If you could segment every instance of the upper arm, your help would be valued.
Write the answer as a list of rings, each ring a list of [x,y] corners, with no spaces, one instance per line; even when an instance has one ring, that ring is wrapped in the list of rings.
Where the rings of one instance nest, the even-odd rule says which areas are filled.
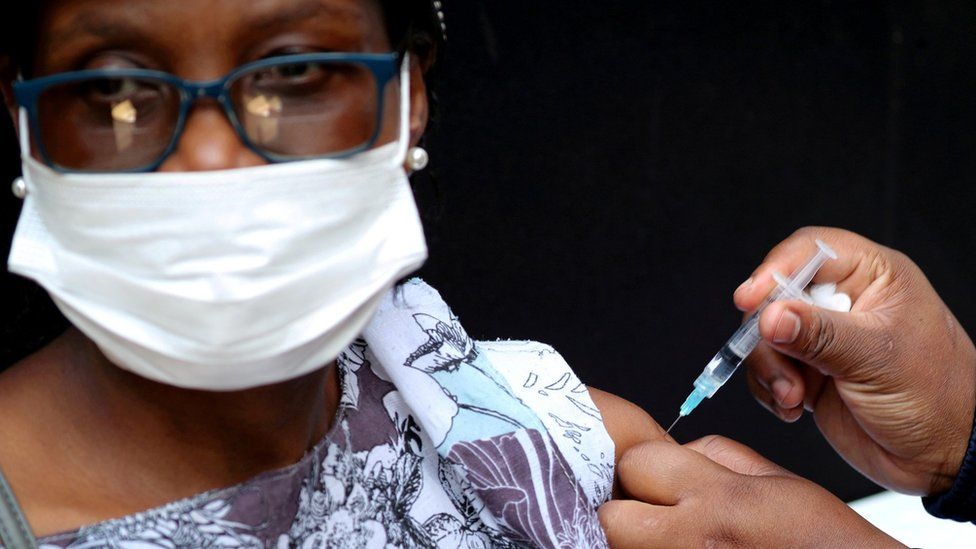
[[[667,438],[665,431],[660,426],[648,413],[638,406],[620,397],[591,387],[589,391],[591,398],[600,411],[604,421],[605,427],[615,445],[615,464],[627,449],[642,442]]]

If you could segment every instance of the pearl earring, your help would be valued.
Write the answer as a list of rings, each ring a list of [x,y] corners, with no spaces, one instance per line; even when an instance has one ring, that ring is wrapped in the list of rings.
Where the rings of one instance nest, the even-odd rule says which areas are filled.
[[[25,182],[22,178],[18,178],[13,182],[12,187],[12,192],[16,198],[20,199],[24,199],[27,195],[27,187]]]
[[[429,155],[427,151],[420,147],[413,147],[408,151],[407,158],[407,165],[412,172],[416,172],[424,170],[429,165]]]

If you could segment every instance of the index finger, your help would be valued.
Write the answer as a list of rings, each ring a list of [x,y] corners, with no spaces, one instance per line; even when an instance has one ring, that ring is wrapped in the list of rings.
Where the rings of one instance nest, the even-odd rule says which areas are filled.
[[[877,267],[884,262],[874,261],[886,248],[854,233],[839,229],[816,227],[807,227],[799,230],[771,250],[762,263],[745,283],[736,290],[734,298],[737,307],[745,311],[754,311],[777,285],[772,276],[775,271],[787,277],[808,261],[817,250],[816,240],[821,240],[836,251],[838,257],[825,262],[813,280],[814,283],[832,282],[837,284],[837,291],[848,294],[854,303],[880,274]]]

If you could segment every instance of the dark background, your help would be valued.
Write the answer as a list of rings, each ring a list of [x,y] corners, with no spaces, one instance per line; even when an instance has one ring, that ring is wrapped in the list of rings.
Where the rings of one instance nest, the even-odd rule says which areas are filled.
[[[976,330],[976,305],[970,297],[976,260],[970,208],[976,201],[976,103],[976,4],[971,0],[896,2],[657,3],[644,0],[562,1],[451,0],[447,9],[451,41],[438,88],[439,118],[428,138],[437,186],[425,175],[416,181],[419,200],[426,217],[432,258],[421,274],[438,287],[475,338],[538,339],[556,346],[585,381],[638,403],[666,426],[703,367],[740,321],[730,296],[772,246],[803,225],[818,224],[844,227],[907,252],[923,269],[971,334]],[[783,426],[750,398],[741,374],[680,424],[675,434],[681,441],[716,432],[737,439],[849,501],[877,490],[834,455],[809,419]],[[5,311],[0,351],[5,365],[62,328],[28,284],[7,275],[0,287]],[[4,133],[2,172],[12,178],[19,168],[11,132]],[[19,203],[9,193],[1,200],[6,234],[11,232]]]
[[[422,274],[443,293],[474,338],[536,339],[556,346],[585,381],[640,404],[665,426],[673,420],[695,377],[740,321],[730,297],[772,247],[802,225],[841,226],[908,253],[923,269],[970,333],[976,333],[976,304],[970,297],[976,268],[972,208],[976,201],[976,1],[719,3],[712,2],[456,0],[448,5],[450,44],[439,92],[441,115],[428,140],[441,198],[425,179],[417,182],[422,206],[430,218],[431,259]],[[681,441],[716,432],[737,439],[849,501],[878,490],[835,455],[809,418],[784,426],[752,400],[741,373],[727,387],[680,424],[675,434]]]

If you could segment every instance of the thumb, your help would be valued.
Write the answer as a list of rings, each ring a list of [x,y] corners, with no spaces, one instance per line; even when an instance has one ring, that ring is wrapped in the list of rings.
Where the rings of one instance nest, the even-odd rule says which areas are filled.
[[[770,304],[761,316],[759,326],[761,337],[778,351],[820,370],[823,374],[849,379],[856,379],[873,370],[887,351],[884,347],[891,339],[885,328],[870,312],[840,312],[823,309],[798,301],[781,301]]]

